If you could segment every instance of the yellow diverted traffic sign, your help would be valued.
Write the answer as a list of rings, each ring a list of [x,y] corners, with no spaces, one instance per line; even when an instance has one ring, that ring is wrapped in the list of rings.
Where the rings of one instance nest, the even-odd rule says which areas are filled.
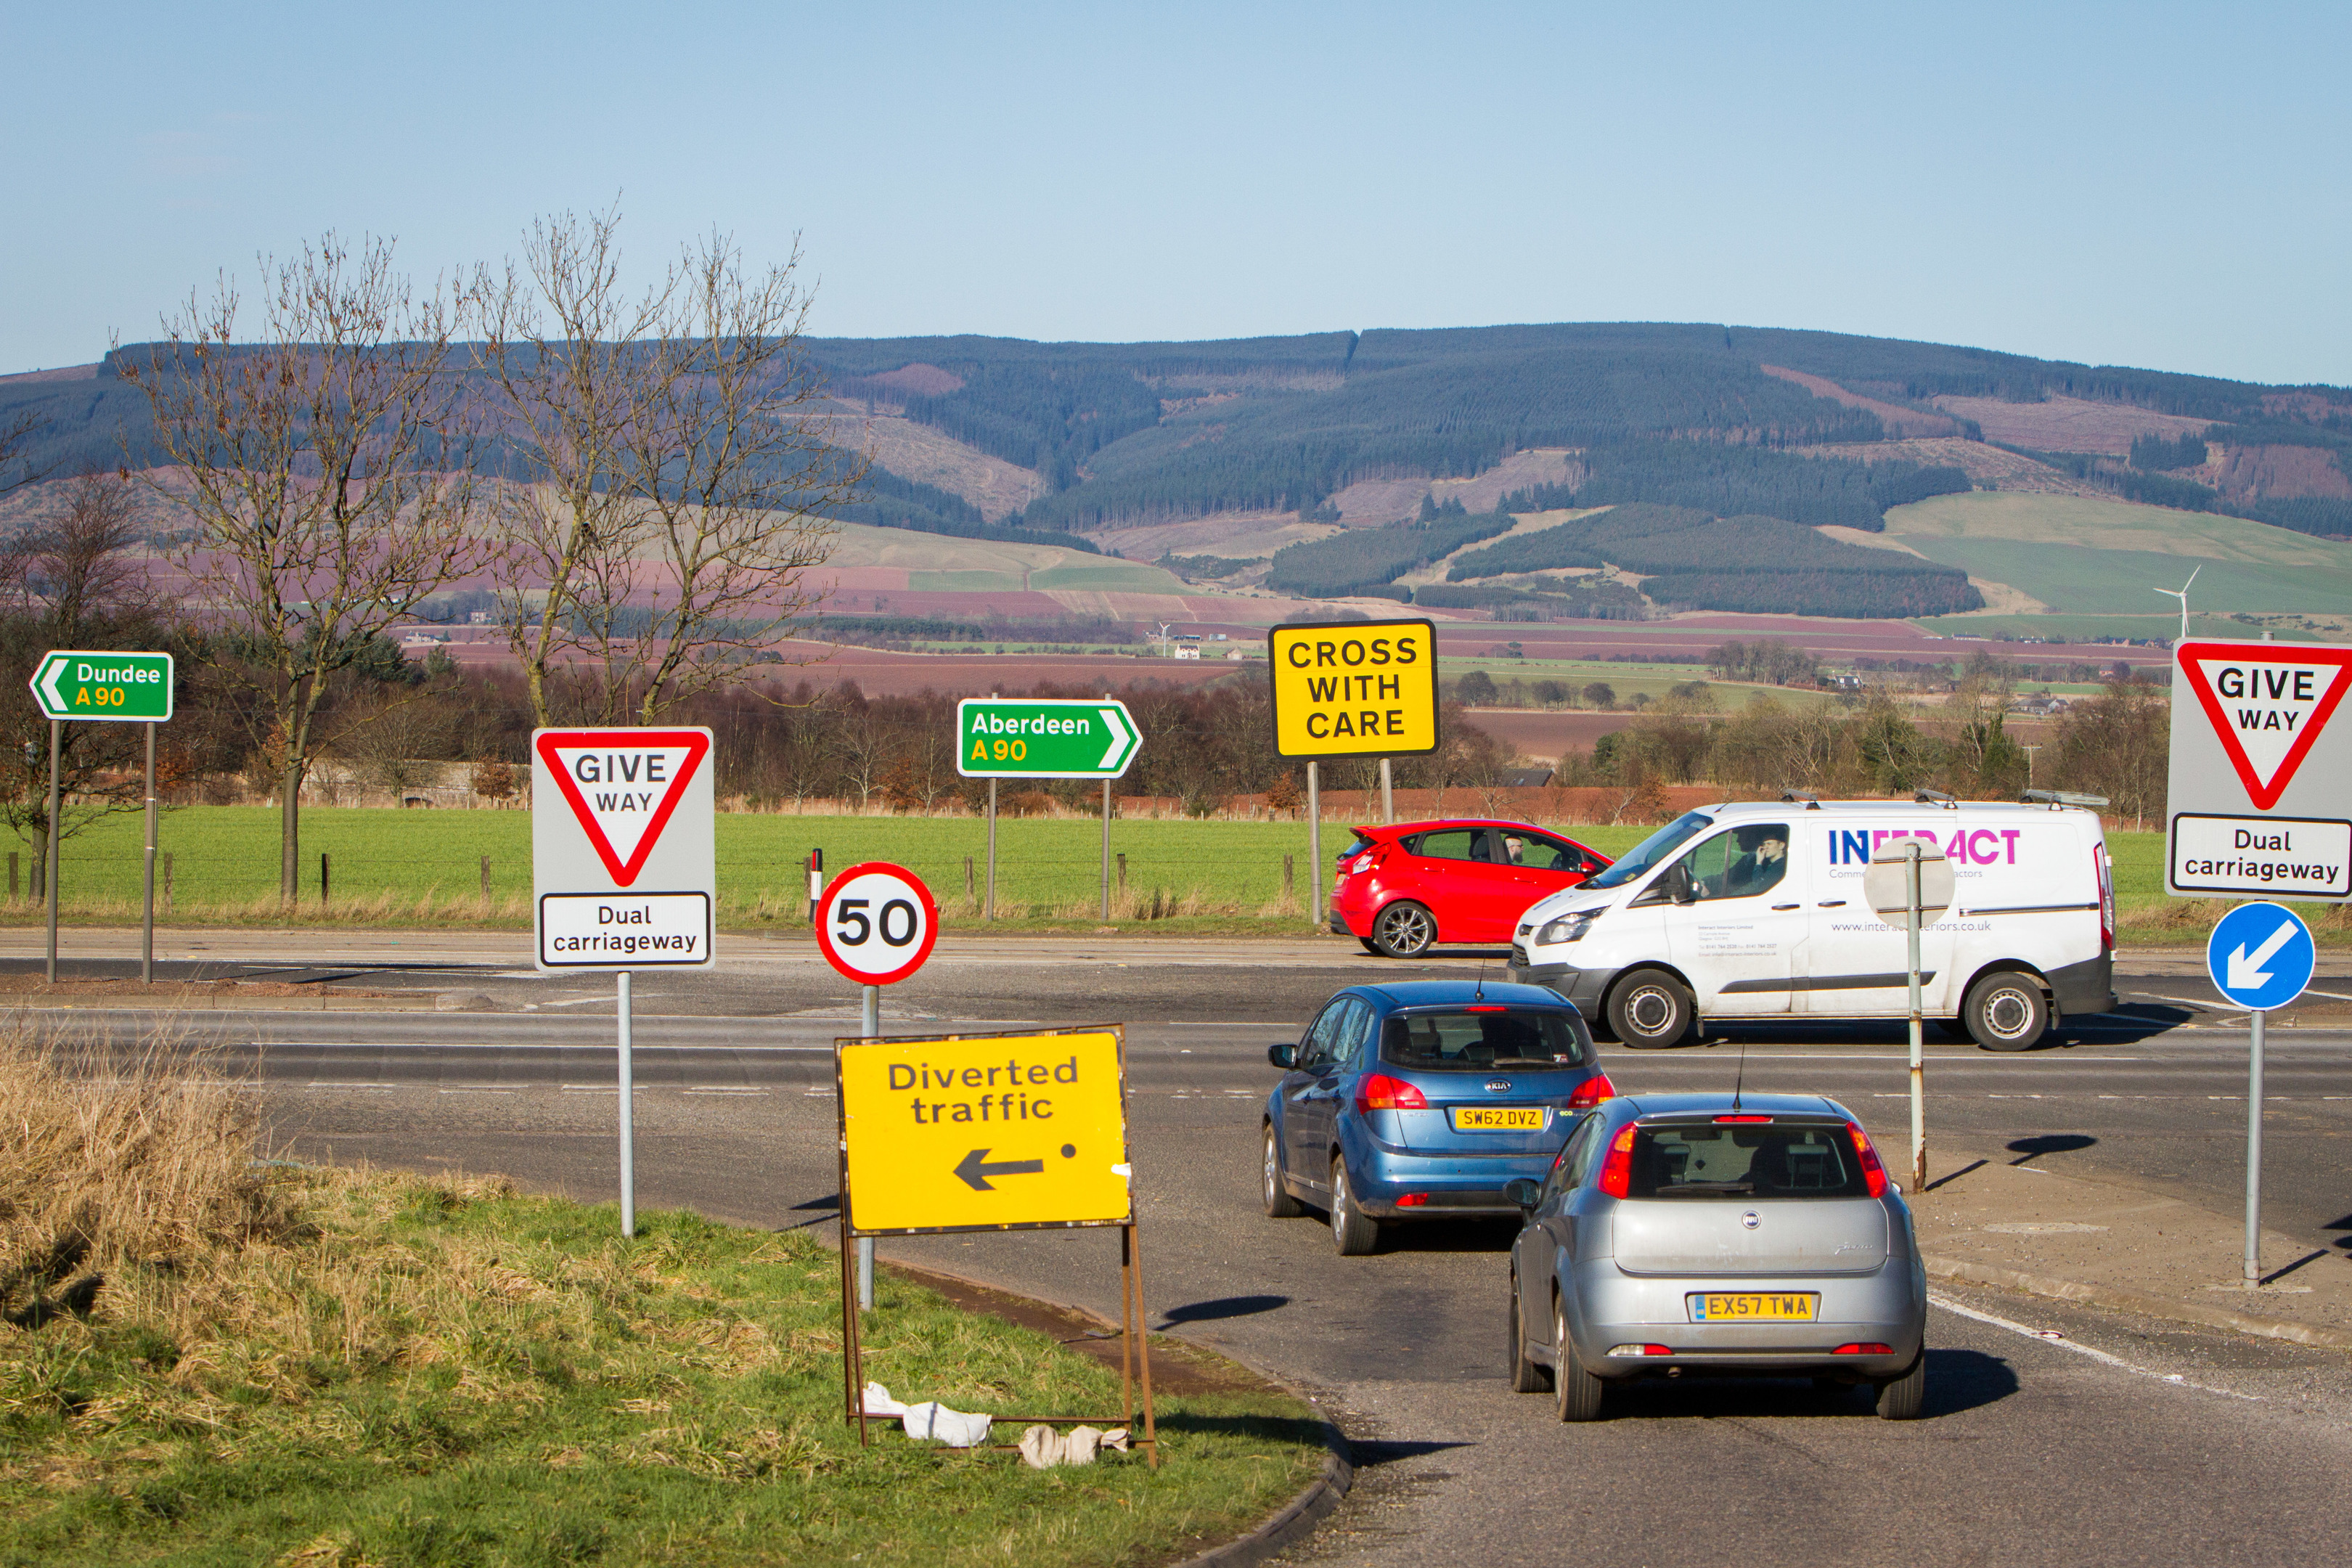
[[[1062,1032],[838,1041],[836,1053],[847,1225],[855,1235],[955,1230],[1130,1224],[1132,1217],[1125,1120],[1121,1034],[1114,1027]]]
[[[1276,753],[1287,757],[1314,758],[1411,755],[1438,750],[1436,654],[1433,625],[1426,619],[1415,619],[1276,626],[1268,634]]]

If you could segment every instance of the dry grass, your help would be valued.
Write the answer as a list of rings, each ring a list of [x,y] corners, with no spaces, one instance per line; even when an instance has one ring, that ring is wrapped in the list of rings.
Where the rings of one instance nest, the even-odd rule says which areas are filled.
[[[1286,1397],[1240,1394],[1161,1405],[1169,1467],[1032,1473],[994,1457],[919,1454],[895,1435],[864,1453],[838,1419],[841,1373],[835,1258],[806,1234],[732,1229],[675,1212],[641,1214],[638,1237],[620,1237],[613,1211],[520,1195],[502,1178],[419,1177],[266,1162],[248,1092],[152,1053],[120,1070],[18,1032],[0,1052],[0,1258],[10,1285],[0,1336],[0,1568],[147,1561],[342,1564],[835,1561],[862,1550],[871,1561],[1090,1563],[1143,1556],[1201,1528],[1236,1532],[1296,1488],[1319,1455],[1314,1423]],[[1117,1380],[1044,1335],[956,1310],[930,1293],[886,1278],[869,1332],[871,1373],[905,1394],[971,1409],[1117,1409]]]

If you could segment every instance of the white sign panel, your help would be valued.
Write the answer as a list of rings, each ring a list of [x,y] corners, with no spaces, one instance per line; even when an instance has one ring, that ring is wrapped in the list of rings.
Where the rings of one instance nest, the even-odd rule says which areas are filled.
[[[2175,647],[2168,798],[2168,888],[2175,896],[2209,897],[2241,893],[2319,899],[2352,898],[2352,721],[2337,718],[2344,698],[2352,689],[2352,646],[2189,640]]]
[[[536,963],[541,969],[631,969],[709,965],[714,958],[715,847],[709,729],[612,729],[535,731],[532,742]]]

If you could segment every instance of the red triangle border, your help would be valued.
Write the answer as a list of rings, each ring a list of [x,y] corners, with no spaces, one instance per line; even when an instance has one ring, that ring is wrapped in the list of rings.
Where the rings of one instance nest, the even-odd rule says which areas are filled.
[[[2268,812],[2281,798],[2352,683],[2352,649],[2302,647],[2293,645],[2189,641],[2178,645],[2175,664],[2198,699],[2256,810]],[[2334,666],[2336,677],[2311,713],[2310,719],[2267,784],[2258,777],[2198,660],[2213,657],[2236,657],[2264,664]]]
[[[625,889],[633,885],[709,749],[711,737],[698,730],[626,729],[541,731],[535,739],[534,747],[557,782],[559,788],[614,882]],[[569,772],[555,754],[558,748],[586,745],[685,746],[689,754],[626,863],[619,859]]]

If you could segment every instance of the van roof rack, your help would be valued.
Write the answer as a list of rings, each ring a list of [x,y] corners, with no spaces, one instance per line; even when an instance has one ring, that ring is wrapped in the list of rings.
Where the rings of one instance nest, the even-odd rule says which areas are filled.
[[[1807,809],[1815,810],[1821,809],[1818,793],[1811,791],[1789,788],[1783,790],[1780,798],[1782,803],[1803,804]]]
[[[1946,793],[1927,788],[1915,789],[1915,803],[1954,805],[1958,804],[1955,796]]]
[[[2027,790],[2020,797],[2023,803],[2063,806],[2074,806],[2096,809],[2108,807],[2111,803],[2107,796],[2077,792],[2041,790]]]

